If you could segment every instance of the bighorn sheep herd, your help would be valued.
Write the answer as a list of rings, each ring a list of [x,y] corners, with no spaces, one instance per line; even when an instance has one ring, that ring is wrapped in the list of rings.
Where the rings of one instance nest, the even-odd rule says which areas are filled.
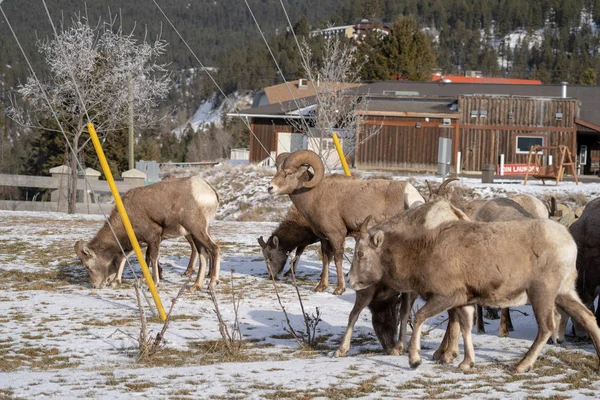
[[[444,181],[437,189],[430,184],[427,202],[410,182],[385,179],[359,179],[337,175],[325,175],[323,162],[316,153],[306,150],[278,155],[276,162],[277,171],[268,188],[271,195],[288,195],[292,204],[285,218],[265,241],[261,235],[258,239],[269,272],[275,279],[282,272],[290,254],[295,251],[288,273],[294,274],[300,257],[308,245],[320,242],[322,257],[322,274],[315,291],[324,291],[329,285],[329,261],[335,261],[338,283],[333,293],[340,296],[346,288],[343,270],[344,242],[349,235],[357,240],[347,281],[356,292],[355,303],[349,315],[347,329],[334,356],[345,356],[349,350],[353,328],[362,310],[367,306],[371,311],[373,328],[384,350],[389,354],[400,355],[405,351],[409,316],[418,295],[425,303],[414,316],[408,352],[409,364],[414,368],[421,363],[421,332],[425,320],[448,310],[449,320],[445,336],[433,358],[448,363],[459,355],[458,340],[462,333],[465,357],[458,367],[466,372],[474,366],[475,356],[471,334],[476,306],[478,332],[484,332],[481,307],[502,307],[500,336],[507,336],[511,326],[508,307],[530,303],[538,326],[538,333],[530,349],[514,367],[515,372],[525,372],[533,366],[545,343],[552,337],[561,343],[568,316],[573,319],[576,333],[589,335],[600,360],[600,306],[594,315],[594,300],[600,293],[600,198],[590,202],[579,219],[569,229],[548,218],[548,208],[534,196],[522,195],[486,200],[464,200],[447,185],[455,178]],[[146,257],[157,283],[160,277],[158,255],[160,242],[165,238],[185,236],[193,250],[185,275],[192,274],[200,257],[200,267],[193,289],[201,288],[207,265],[206,256],[210,261],[210,289],[218,283],[221,250],[208,234],[208,226],[214,218],[219,201],[216,191],[204,180],[194,177],[168,180],[129,191],[122,199],[139,241],[147,245]],[[75,245],[76,252],[88,272],[91,286],[99,288],[109,283],[114,286],[120,284],[125,258],[132,248],[118,213],[114,210],[106,223],[86,246],[79,240]]]

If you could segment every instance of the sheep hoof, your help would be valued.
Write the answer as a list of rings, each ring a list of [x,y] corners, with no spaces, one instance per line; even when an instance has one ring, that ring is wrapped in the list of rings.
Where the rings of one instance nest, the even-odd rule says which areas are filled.
[[[464,372],[466,372],[472,369],[474,365],[474,362],[465,360],[466,361],[461,362],[458,367]]]
[[[119,281],[115,280],[110,283],[110,284],[113,289],[119,289],[121,286],[121,281]]]
[[[410,367],[414,369],[418,368],[421,364],[421,359],[418,359],[414,361],[409,361]]]
[[[192,275],[195,271],[194,269],[186,269],[186,270],[183,274],[183,276],[188,277]]]
[[[509,332],[505,330],[500,330],[499,333],[499,337],[503,337],[504,338],[509,337]]]
[[[513,373],[524,373],[528,371],[530,367],[525,365],[523,365],[520,363],[510,368],[510,371]]]
[[[192,284],[194,285],[190,286],[188,290],[193,293],[194,292],[196,292],[200,287],[200,285],[196,284]]]
[[[314,289],[316,293],[317,292],[323,292],[325,289],[326,291],[327,285],[324,285],[320,284]]]
[[[347,352],[348,351],[340,348],[338,348],[334,354],[334,357],[337,358],[346,356]]]
[[[393,348],[389,353],[390,355],[395,356],[399,356],[403,354],[403,349],[401,349]]]
[[[344,293],[345,291],[345,287],[338,287],[334,290],[333,294],[336,295],[340,295]]]

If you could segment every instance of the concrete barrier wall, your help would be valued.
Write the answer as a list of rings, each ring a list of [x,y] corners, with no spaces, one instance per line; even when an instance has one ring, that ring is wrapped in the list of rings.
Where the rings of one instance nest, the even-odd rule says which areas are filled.
[[[67,213],[67,206],[65,202],[58,203],[58,202],[23,201],[0,200],[0,210],[19,211],[53,212],[58,212]],[[111,204],[93,204],[77,203],[76,208],[76,212],[79,214],[101,214],[103,209],[106,215],[109,215],[115,205]]]

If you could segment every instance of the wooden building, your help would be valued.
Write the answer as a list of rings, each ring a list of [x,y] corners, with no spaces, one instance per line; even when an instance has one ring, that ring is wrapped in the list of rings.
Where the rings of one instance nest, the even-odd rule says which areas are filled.
[[[506,164],[526,164],[530,146],[537,143],[546,146],[566,145],[582,164],[581,173],[593,173],[600,170],[600,98],[600,86],[470,84],[392,81],[375,83],[351,89],[348,95],[361,97],[363,101],[357,112],[363,116],[363,121],[355,135],[355,166],[362,168],[392,168],[436,171],[439,138],[452,139],[452,161],[451,170],[455,171],[460,159],[460,170],[481,171],[484,164],[496,164],[502,154]],[[310,124],[318,107],[316,97],[304,98],[300,108],[295,100],[243,110],[240,115],[249,120],[252,128],[250,158],[253,163],[263,161],[273,153],[295,150],[289,138],[297,133],[298,122]]]

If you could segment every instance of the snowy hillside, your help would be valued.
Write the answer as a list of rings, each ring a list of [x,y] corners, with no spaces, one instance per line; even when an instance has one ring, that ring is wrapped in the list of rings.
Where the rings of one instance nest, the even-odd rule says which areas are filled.
[[[202,102],[193,116],[183,125],[172,131],[179,137],[190,125],[194,131],[206,129],[212,124],[218,127],[222,127],[223,123],[223,116],[227,113],[250,108],[253,98],[253,92],[249,92],[242,94],[236,92],[230,95],[225,99],[217,99],[216,95],[209,99]]]

